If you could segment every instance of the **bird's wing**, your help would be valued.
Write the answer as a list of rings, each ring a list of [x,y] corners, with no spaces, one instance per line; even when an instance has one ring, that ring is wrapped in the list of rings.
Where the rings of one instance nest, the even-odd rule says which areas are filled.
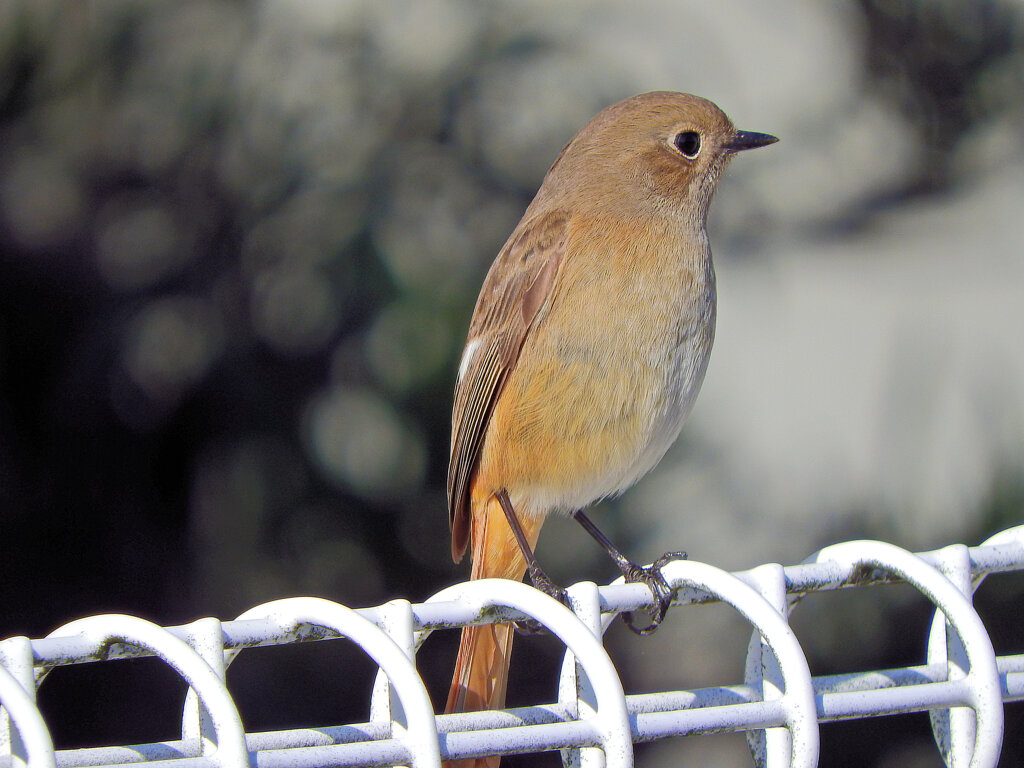
[[[549,295],[566,248],[568,216],[561,212],[551,212],[541,216],[523,220],[506,243],[487,275],[475,308],[457,381],[452,421],[452,437],[448,481],[448,493],[453,559],[459,561],[466,550],[470,533],[470,486],[493,409],[538,313]]]

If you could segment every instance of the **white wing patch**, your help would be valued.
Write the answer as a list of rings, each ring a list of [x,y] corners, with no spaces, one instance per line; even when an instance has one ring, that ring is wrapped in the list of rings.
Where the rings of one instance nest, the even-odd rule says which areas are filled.
[[[481,341],[478,337],[469,341],[465,348],[461,358],[458,370],[458,380],[461,381],[469,367],[471,361],[479,346]]]

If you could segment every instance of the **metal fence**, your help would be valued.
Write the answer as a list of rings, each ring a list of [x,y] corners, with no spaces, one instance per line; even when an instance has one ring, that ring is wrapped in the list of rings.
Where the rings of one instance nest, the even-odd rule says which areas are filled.
[[[442,760],[489,754],[510,754],[560,750],[567,766],[632,766],[633,744],[674,736],[745,731],[756,766],[816,766],[819,722],[928,710],[938,751],[949,766],[996,766],[1002,744],[1004,703],[1024,698],[1024,655],[996,656],[986,629],[972,605],[973,592],[987,575],[1024,570],[1024,528],[1003,531],[976,548],[957,545],[918,555],[883,542],[855,541],[830,546],[798,566],[765,565],[734,574],[697,561],[675,561],[664,567],[664,575],[679,592],[675,605],[720,602],[733,606],[753,627],[742,685],[626,696],[601,638],[616,614],[647,606],[653,598],[646,586],[617,583],[603,588],[584,582],[569,588],[571,610],[525,584],[492,580],[458,584],[417,605],[400,599],[360,611],[318,598],[286,599],[255,607],[233,621],[205,620],[167,629],[128,615],[101,615],[70,622],[42,640],[14,637],[0,642],[0,766],[111,766],[132,763],[175,767],[316,768],[323,766],[439,766]],[[416,649],[433,630],[525,617],[541,623],[566,646],[556,703],[493,712],[435,715],[416,668]],[[323,728],[246,733],[224,680],[226,668],[242,649],[341,638],[357,643],[379,667],[366,722]],[[180,741],[56,751],[35,700],[38,685],[57,666],[156,655],[188,683]],[[812,678],[803,651],[787,620],[796,601],[808,594],[889,581],[907,582],[936,606],[924,665]]]

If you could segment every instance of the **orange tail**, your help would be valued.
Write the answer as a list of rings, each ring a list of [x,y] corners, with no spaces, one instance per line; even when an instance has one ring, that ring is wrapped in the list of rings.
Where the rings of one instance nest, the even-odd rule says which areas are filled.
[[[511,649],[514,632],[512,624],[494,624],[463,628],[458,657],[446,707],[447,713],[502,708],[504,704]],[[499,503],[493,495],[479,501],[474,493],[472,523],[472,578],[502,578],[520,581],[526,570],[526,561],[520,550]],[[539,517],[519,516],[519,522],[531,547],[535,546],[543,520]],[[447,768],[498,768],[500,757],[491,757],[457,761],[446,763]]]

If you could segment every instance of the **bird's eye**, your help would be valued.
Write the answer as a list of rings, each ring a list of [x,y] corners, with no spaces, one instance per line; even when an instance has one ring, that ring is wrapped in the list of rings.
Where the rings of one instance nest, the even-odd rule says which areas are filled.
[[[683,131],[675,136],[673,143],[676,148],[681,152],[683,156],[691,160],[696,158],[700,151],[701,147],[701,139],[700,134],[694,131]]]

